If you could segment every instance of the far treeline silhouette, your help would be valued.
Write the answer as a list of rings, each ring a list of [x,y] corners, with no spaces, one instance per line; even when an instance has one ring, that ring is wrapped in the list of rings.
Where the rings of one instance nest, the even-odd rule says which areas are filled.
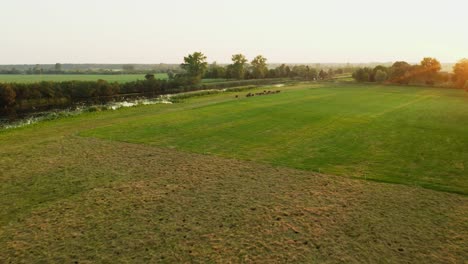
[[[460,88],[468,91],[468,59],[463,59],[453,66],[453,73],[441,72],[441,63],[435,58],[426,57],[417,65],[412,65],[404,61],[396,61],[391,67],[377,66],[374,69],[366,67],[357,69],[352,75],[355,80],[359,82],[374,82],[385,83],[408,84],[415,84],[436,85],[449,88]]]

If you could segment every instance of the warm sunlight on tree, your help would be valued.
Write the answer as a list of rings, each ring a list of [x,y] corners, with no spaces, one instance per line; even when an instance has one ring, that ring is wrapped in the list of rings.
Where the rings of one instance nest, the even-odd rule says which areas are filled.
[[[468,89],[468,58],[467,60],[466,58],[461,60],[455,65],[453,69],[454,73],[454,78],[453,78],[455,83],[458,88],[463,88]]]
[[[421,62],[420,64],[422,69],[424,73],[430,74],[434,74],[441,70],[441,64],[437,59],[429,57],[425,57]]]

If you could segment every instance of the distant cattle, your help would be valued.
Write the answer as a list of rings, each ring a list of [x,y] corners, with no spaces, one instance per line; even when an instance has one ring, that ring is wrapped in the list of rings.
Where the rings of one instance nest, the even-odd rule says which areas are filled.
[[[263,92],[255,93],[250,93],[246,94],[246,97],[260,96],[274,94],[282,92],[279,90],[273,91],[267,90],[269,91],[265,90]],[[237,96],[236,97],[237,99]]]

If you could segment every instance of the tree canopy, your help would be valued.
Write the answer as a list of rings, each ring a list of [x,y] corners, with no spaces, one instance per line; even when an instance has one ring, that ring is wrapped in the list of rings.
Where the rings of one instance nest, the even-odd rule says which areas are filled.
[[[261,78],[265,78],[268,72],[267,63],[266,64],[267,59],[261,55],[257,55],[251,62],[252,68],[252,72],[253,78],[259,79]]]
[[[190,54],[186,57],[184,57],[184,63],[180,65],[186,72],[187,76],[188,76],[197,82],[199,82],[204,75],[207,69],[208,64],[206,61],[207,58],[203,53],[199,52],[195,52],[192,54]]]
[[[247,59],[246,58],[243,54],[236,54],[232,56],[232,62],[233,62],[230,66],[230,73],[233,78],[238,79],[244,79],[246,70]]]
[[[421,62],[420,64],[425,73],[432,73],[432,74],[436,73],[441,70],[441,65],[439,61],[437,59],[429,57],[425,57]]]
[[[459,88],[463,88],[467,89],[468,87],[467,82],[468,84],[468,59],[465,58],[456,63],[453,68],[454,76],[453,81],[454,79],[455,85]]]

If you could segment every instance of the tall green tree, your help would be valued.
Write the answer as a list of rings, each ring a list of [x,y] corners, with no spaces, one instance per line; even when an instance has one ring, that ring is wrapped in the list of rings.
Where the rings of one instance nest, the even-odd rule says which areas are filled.
[[[252,72],[253,78],[258,79],[260,79],[265,78],[268,72],[267,61],[267,59],[261,55],[257,55],[251,62],[252,68]]]
[[[229,68],[231,77],[237,79],[244,79],[245,77],[246,70],[247,60],[244,55],[240,54],[236,54],[232,56],[232,63]]]
[[[371,81],[372,69],[366,67],[364,68],[360,68],[355,71],[352,75],[352,76],[356,81],[361,82],[367,82]]]
[[[456,63],[453,68],[454,75],[453,80],[455,83],[456,87],[461,88],[468,88],[466,84],[468,83],[468,59],[465,58]]]
[[[208,66],[208,64],[206,61],[207,58],[203,53],[199,52],[195,52],[192,54],[190,54],[186,57],[184,57],[184,63],[180,65],[186,72],[187,76],[191,78],[195,83],[200,82],[206,71]]]

